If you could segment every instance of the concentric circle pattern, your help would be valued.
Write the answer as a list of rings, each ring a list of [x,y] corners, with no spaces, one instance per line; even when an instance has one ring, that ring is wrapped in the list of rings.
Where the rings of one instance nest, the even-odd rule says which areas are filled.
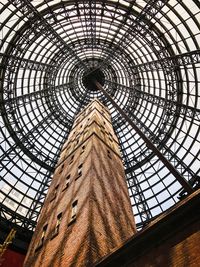
[[[176,179],[112,105],[101,90],[95,87],[94,80],[98,80],[115,101],[126,113],[194,189],[199,186],[200,148],[200,49],[200,4],[198,0],[148,0],[75,1],[53,0],[38,1],[18,0],[0,0],[1,13],[0,36],[1,88],[0,92],[1,114],[0,120],[1,126],[0,179],[1,216],[27,229],[33,230],[50,183],[51,179],[61,148],[69,133],[75,117],[92,99],[97,98],[110,109],[114,128],[119,140],[125,168],[128,187],[138,229],[140,229],[154,217],[172,206],[187,194]]]

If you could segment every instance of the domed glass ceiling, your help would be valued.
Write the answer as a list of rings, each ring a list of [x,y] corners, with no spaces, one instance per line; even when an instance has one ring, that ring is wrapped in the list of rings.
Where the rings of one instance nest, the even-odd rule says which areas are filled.
[[[78,1],[46,0],[42,1],[14,0],[1,0],[0,5],[0,38],[1,85],[0,96],[1,113],[0,122],[1,126],[0,141],[0,184],[1,216],[27,229],[33,230],[50,183],[62,145],[68,136],[75,117],[92,99],[97,98],[105,104],[111,111],[113,126],[119,139],[124,163],[128,187],[138,229],[142,228],[147,222],[173,205],[187,194],[179,182],[158,158],[129,124],[112,105],[104,94],[90,83],[87,77],[91,72],[113,99],[161,152],[180,174],[194,188],[198,188],[200,172],[200,57],[200,4],[198,0],[158,0]]]

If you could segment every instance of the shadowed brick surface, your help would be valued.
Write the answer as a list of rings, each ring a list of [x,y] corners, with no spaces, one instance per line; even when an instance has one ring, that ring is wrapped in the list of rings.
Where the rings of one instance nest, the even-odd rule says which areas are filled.
[[[94,266],[99,267],[161,267],[199,267],[200,265],[199,243],[200,237],[200,214],[199,210],[200,202],[200,189],[172,208],[161,215],[147,226],[140,232],[134,236],[123,246],[109,256],[106,257]]]
[[[45,202],[43,207],[37,227],[28,252],[24,266],[28,267],[73,266],[92,266],[103,257],[111,253],[121,246],[136,232],[134,220],[126,183],[124,171],[117,140],[111,124],[109,112],[97,101],[93,101],[86,109],[82,111],[75,121],[74,126],[66,142],[63,147],[59,161]],[[72,219],[72,204],[77,200],[76,214]],[[62,213],[62,217],[59,226],[59,230],[55,233],[55,229],[58,222],[57,216]],[[48,224],[45,236],[42,228]],[[41,239],[44,234],[44,239],[41,246]]]

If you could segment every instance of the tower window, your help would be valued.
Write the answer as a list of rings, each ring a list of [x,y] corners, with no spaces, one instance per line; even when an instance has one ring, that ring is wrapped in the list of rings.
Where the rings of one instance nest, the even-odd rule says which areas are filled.
[[[36,252],[38,250],[43,246],[46,235],[48,224],[46,224],[43,228],[40,238],[38,245],[36,249]]]
[[[62,218],[62,213],[60,213],[59,215],[58,213],[56,224],[54,231],[53,229],[52,238],[53,238],[58,235],[61,222]]]
[[[58,191],[59,185],[57,185],[54,189],[52,193],[52,196],[51,201],[52,201],[56,198]]]
[[[112,143],[113,141],[113,137],[111,133],[109,131],[109,139]]]
[[[77,213],[78,200],[75,200],[72,204],[71,212],[71,216],[70,221],[68,225],[69,225],[76,221]]]
[[[62,164],[59,171],[59,174],[61,174],[64,168],[64,164]]]
[[[85,152],[85,146],[82,146],[81,153],[81,154]]]
[[[70,164],[72,164],[74,160],[74,155],[72,155],[70,159],[69,165]]]
[[[83,164],[80,164],[78,167],[78,171],[77,172],[78,174],[76,179],[78,179],[81,175],[82,177],[82,172]]]
[[[107,150],[107,155],[111,160],[112,158],[110,150]]]
[[[63,190],[67,189],[69,187],[71,175],[69,175],[71,174],[67,175],[66,180],[66,182],[65,186]]]

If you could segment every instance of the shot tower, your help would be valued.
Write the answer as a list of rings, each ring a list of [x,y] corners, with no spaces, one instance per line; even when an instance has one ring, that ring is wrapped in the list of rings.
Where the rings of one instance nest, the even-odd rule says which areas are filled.
[[[125,179],[125,175],[119,148],[118,141],[113,129],[109,112],[98,100],[94,100],[77,116],[70,134],[62,149],[60,157],[43,207],[41,213],[25,262],[24,266],[29,267],[34,267],[38,266],[42,267],[57,266],[69,267],[74,266],[95,266],[95,263],[124,244],[136,231],[132,210]]]

